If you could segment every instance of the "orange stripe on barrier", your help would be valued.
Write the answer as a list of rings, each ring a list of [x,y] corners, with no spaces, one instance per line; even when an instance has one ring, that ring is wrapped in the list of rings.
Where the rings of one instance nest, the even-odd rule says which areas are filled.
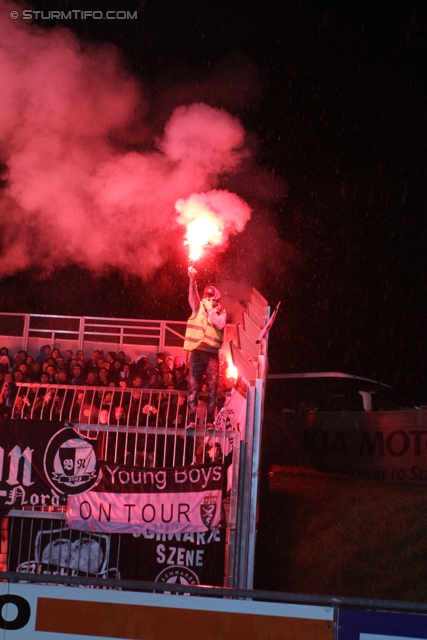
[[[228,638],[235,640],[276,640],[280,638],[288,640],[333,640],[333,623],[328,621],[222,612],[146,606],[43,598],[38,599],[35,631],[81,635],[89,635],[107,638],[124,638],[132,640],[213,640]]]

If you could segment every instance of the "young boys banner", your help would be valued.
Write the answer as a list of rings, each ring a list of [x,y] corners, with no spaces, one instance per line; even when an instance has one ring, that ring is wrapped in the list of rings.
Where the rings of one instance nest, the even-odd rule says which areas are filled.
[[[88,532],[131,533],[135,534],[148,533],[171,533],[175,534],[204,532],[216,529],[220,523],[223,480],[223,466],[219,464],[203,464],[185,467],[163,468],[134,468],[122,465],[105,463],[101,465],[102,473],[100,481],[91,491],[69,496],[67,506],[67,523],[70,528]]]

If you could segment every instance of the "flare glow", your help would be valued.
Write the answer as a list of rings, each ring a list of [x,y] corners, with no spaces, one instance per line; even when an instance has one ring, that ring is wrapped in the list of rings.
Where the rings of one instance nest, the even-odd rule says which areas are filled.
[[[180,214],[178,218],[178,223],[186,227],[184,239],[184,244],[189,246],[189,261],[195,261],[201,257],[208,246],[225,246],[229,235],[243,230],[247,221],[250,217],[251,209],[244,201],[235,194],[225,191],[214,190],[207,193],[193,194],[186,200],[180,199],[175,204],[176,211]]]
[[[189,259],[193,261],[197,260],[203,255],[205,248],[209,245],[213,246],[221,244],[223,239],[223,225],[220,219],[211,211],[202,205],[193,203],[188,206],[184,205],[180,216],[187,220],[185,237],[184,244],[189,246]]]
[[[232,358],[230,353],[226,358],[227,366],[227,378],[229,379],[236,380],[238,376],[238,370],[233,363]]]

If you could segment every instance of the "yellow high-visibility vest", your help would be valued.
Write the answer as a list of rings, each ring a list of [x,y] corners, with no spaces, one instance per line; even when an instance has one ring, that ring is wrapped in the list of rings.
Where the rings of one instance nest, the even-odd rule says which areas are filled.
[[[223,331],[216,328],[212,322],[207,312],[205,305],[201,302],[196,313],[191,315],[188,320],[185,334],[184,349],[190,351],[198,348],[203,344],[216,349],[220,349],[223,339]]]

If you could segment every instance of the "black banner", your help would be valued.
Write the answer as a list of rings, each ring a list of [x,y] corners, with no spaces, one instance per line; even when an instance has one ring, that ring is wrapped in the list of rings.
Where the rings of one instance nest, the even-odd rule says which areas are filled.
[[[7,508],[20,508],[24,506],[58,506],[66,503],[62,493],[56,490],[46,477],[45,468],[45,462],[48,445],[58,432],[64,429],[64,425],[60,423],[45,422],[37,420],[11,420],[5,419],[2,426],[0,444],[0,507]],[[79,437],[71,428],[66,430]]]
[[[36,420],[3,420],[0,442],[0,507],[8,508],[61,506],[66,504],[65,497],[87,491],[97,483],[99,471],[97,467],[96,441],[84,438],[71,427],[67,427],[62,423],[55,423]]]
[[[173,534],[147,534],[137,537],[130,535],[122,535],[122,541],[126,546],[126,553],[121,555],[120,567],[122,578],[177,584],[224,586],[225,533],[225,529],[217,529],[212,531],[200,533]]]
[[[9,557],[8,570],[26,573],[50,575],[66,575],[139,580],[177,584],[222,586],[224,582],[225,528],[202,533],[170,534],[149,534],[137,536],[126,534],[83,533],[70,530],[63,521],[45,519],[9,517]]]

